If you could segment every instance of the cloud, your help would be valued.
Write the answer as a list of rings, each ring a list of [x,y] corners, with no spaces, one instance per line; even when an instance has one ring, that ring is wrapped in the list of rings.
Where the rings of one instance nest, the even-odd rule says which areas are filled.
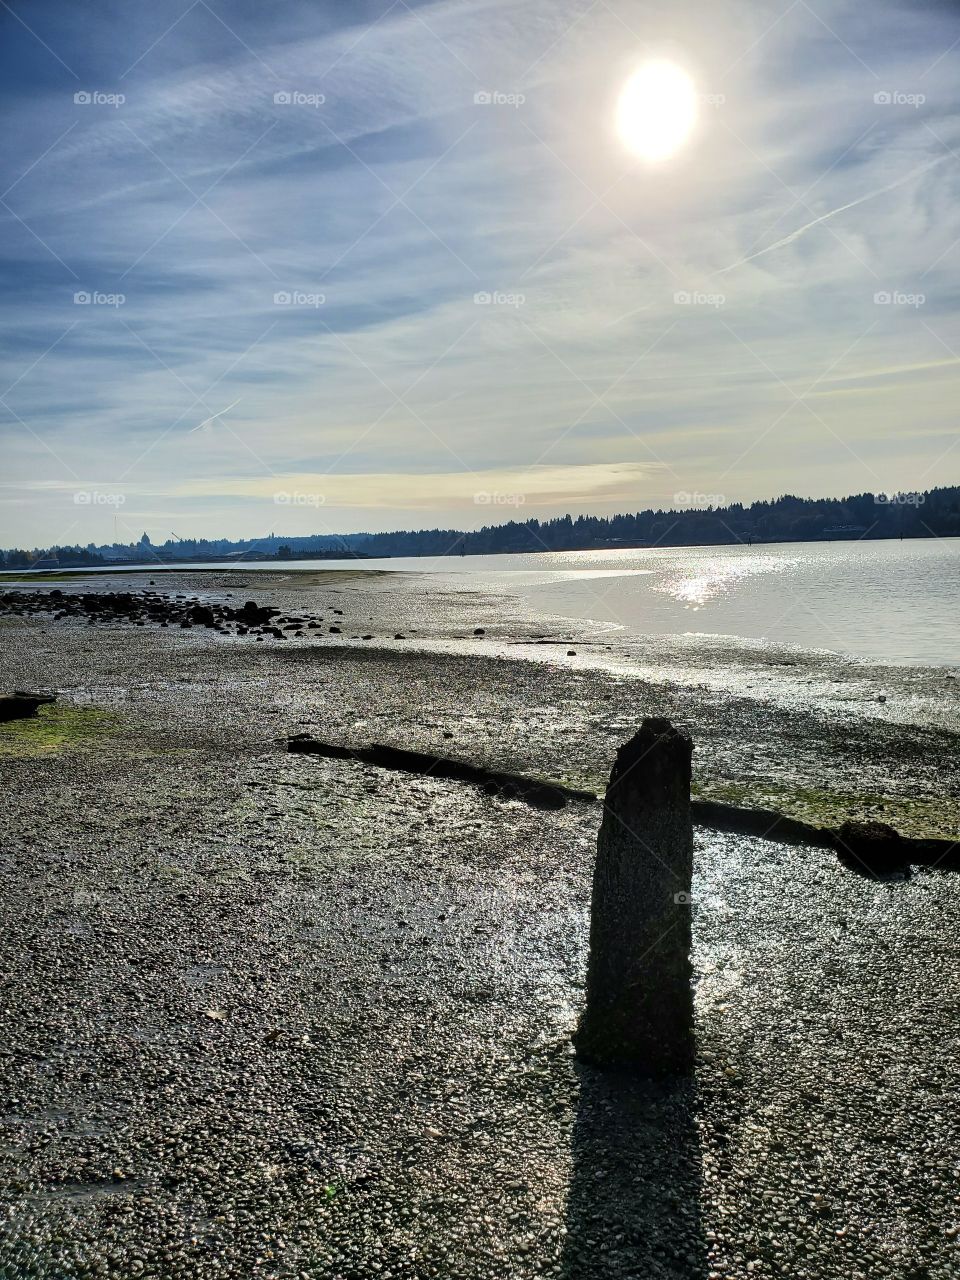
[[[0,210],[0,269],[9,305],[0,319],[0,422],[8,477],[31,497],[0,530],[0,542],[43,541],[67,490],[81,474],[144,496],[175,495],[168,508],[236,534],[251,529],[249,478],[275,475],[303,492],[331,472],[351,503],[350,526],[405,524],[412,503],[466,524],[477,516],[469,479],[579,509],[631,501],[632,481],[656,504],[678,488],[717,491],[749,500],[789,487],[810,492],[877,487],[878,481],[841,441],[851,440],[889,488],[928,468],[951,421],[957,386],[943,344],[955,345],[960,231],[960,117],[955,86],[960,57],[945,11],[912,7],[907,42],[903,10],[884,2],[865,13],[835,1],[817,9],[839,40],[801,4],[774,25],[760,3],[678,4],[640,19],[619,0],[597,7],[584,0],[467,0],[409,7],[375,0],[358,12],[325,5],[270,10],[222,0],[220,25],[198,6],[152,48],[167,23],[145,11],[117,30],[77,24],[66,4],[43,37],[84,69],[83,87],[123,90],[128,101],[115,109],[72,103],[77,84],[27,32],[10,32],[3,94],[10,121],[0,151],[15,182]],[[616,86],[649,46],[685,61],[707,96],[691,148],[661,170],[643,169],[620,150],[610,125]],[[879,85],[927,96],[919,109],[874,103]],[[874,305],[882,290],[925,294],[923,309]],[[323,105],[273,103],[274,92],[323,93]],[[474,103],[476,91],[524,96],[521,106]],[[124,297],[118,305],[73,302],[76,291]],[[917,369],[873,394],[880,370]],[[791,398],[812,387],[822,422]]]
[[[749,262],[792,244],[808,231],[844,212],[872,200],[909,182],[952,157],[945,155],[941,155],[930,161],[921,165],[894,181],[845,203],[807,222],[776,242],[722,269],[718,274],[722,275]]]
[[[337,474],[300,472],[262,477],[212,477],[182,481],[173,491],[180,496],[208,498],[222,496],[272,500],[279,505],[310,505],[307,499],[313,497],[322,506],[401,510],[444,510],[459,502],[494,508],[512,505],[548,505],[566,501],[588,503],[599,500],[632,501],[658,469],[655,465],[621,463],[500,469],[474,472]]]

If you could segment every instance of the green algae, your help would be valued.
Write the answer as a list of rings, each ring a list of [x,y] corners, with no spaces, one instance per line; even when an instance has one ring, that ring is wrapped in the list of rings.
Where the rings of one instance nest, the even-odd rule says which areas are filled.
[[[696,798],[723,802],[741,807],[771,810],[818,827],[836,828],[849,819],[867,819],[885,822],[894,827],[903,835],[915,838],[952,838],[956,833],[948,830],[943,801],[935,798],[914,799],[870,792],[844,791],[764,781],[750,782],[706,779],[694,783],[693,793]]]
[[[62,752],[96,745],[116,729],[117,716],[99,709],[63,703],[56,703],[40,707],[35,716],[0,724],[0,759],[23,759],[58,755]]]
[[[870,791],[842,790],[762,780],[752,781],[728,779],[694,778],[691,790],[694,799],[711,800],[743,808],[769,810],[817,827],[836,828],[851,819],[882,821],[892,826],[902,835],[918,839],[956,839],[959,833],[950,820],[949,804],[935,797],[907,797]],[[607,779],[591,777],[578,780],[574,785],[594,789],[602,799]]]

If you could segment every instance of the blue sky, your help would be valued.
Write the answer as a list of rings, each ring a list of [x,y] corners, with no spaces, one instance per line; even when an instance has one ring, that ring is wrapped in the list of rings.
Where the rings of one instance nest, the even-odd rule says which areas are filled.
[[[247,536],[484,523],[508,517],[674,505],[693,493],[742,502],[787,491],[813,495],[929,487],[960,480],[956,409],[960,360],[960,23],[954,6],[827,2],[623,4],[615,0],[477,0],[306,4],[208,0],[88,6],[12,2],[0,8],[5,128],[2,139],[0,378],[4,471],[0,485],[0,546],[179,536]],[[618,91],[631,72],[652,58],[669,58],[691,74],[699,96],[699,122],[687,147],[657,166],[632,157],[613,128]]]

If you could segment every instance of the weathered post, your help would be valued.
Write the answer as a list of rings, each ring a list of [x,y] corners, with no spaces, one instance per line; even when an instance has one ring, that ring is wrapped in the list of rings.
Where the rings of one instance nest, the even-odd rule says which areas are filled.
[[[594,873],[586,1008],[574,1040],[579,1058],[598,1065],[619,1066],[656,1076],[690,1071],[693,1059],[691,963],[691,891],[693,839],[690,800],[692,742],[688,734],[664,719],[645,719],[638,733],[618,750],[606,795]]]

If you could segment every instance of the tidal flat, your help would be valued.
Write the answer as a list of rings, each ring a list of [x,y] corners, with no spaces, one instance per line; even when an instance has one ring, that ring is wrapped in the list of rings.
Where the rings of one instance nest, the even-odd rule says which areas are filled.
[[[323,617],[323,630],[289,640],[29,613],[0,617],[1,687],[56,690],[58,703],[0,731],[5,830],[0,856],[3,1118],[0,1277],[431,1277],[889,1277],[937,1280],[960,1275],[959,1122],[960,916],[957,873],[924,867],[889,882],[855,874],[829,851],[698,829],[693,908],[697,1065],[692,1079],[657,1086],[579,1066],[569,1044],[583,1000],[590,884],[600,805],[573,803],[551,813],[456,782],[286,752],[289,734],[413,748],[601,792],[616,749],[648,715],[668,716],[693,734],[695,791],[824,821],[879,817],[907,835],[956,837],[960,788],[955,675],[945,669],[891,670],[822,653],[659,638],[639,645],[477,590],[438,592],[406,575],[315,578],[235,572],[59,582],[65,592],[150,590]]]

